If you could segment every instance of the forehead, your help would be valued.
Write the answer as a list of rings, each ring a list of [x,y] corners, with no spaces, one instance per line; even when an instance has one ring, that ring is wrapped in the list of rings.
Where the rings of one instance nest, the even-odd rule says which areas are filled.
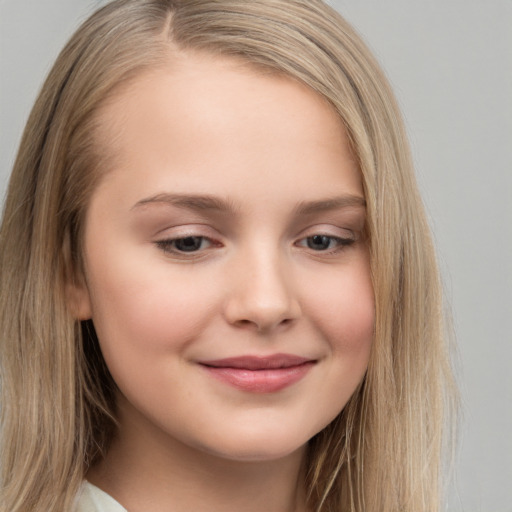
[[[280,72],[248,62],[238,57],[225,57],[197,51],[173,51],[166,64],[143,71],[125,82],[118,85],[99,109],[98,117],[106,130],[112,128],[111,136],[121,131],[129,118],[147,122],[156,120],[150,118],[161,104],[174,102],[173,109],[176,117],[191,119],[195,115],[204,124],[209,119],[222,127],[222,121],[236,108],[245,112],[248,122],[253,114],[262,114],[278,107],[287,108],[295,121],[320,122],[328,128],[333,135],[339,135],[343,130],[342,123],[334,108],[325,98],[297,80]],[[345,143],[345,136],[340,136],[339,143]],[[212,104],[212,98],[215,102],[215,111]],[[300,101],[300,110],[296,108]]]
[[[330,104],[320,95],[292,78],[253,67],[237,59],[215,57],[209,54],[181,53],[171,60],[168,66],[154,69],[138,76],[118,90],[103,107],[98,116],[100,128],[96,139],[113,162],[111,171],[131,169],[161,169],[178,170],[190,180],[193,171],[198,180],[215,169],[224,169],[231,180],[240,175],[237,171],[248,166],[264,180],[269,172],[277,183],[283,167],[295,167],[296,171],[309,168],[332,167],[332,158],[341,158],[353,168],[352,175],[355,189],[359,183],[359,174],[341,121]]]

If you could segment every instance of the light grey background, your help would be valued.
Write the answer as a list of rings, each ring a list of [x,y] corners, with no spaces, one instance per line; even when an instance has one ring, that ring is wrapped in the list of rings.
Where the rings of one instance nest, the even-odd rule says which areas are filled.
[[[332,4],[356,26],[382,63],[395,89],[407,122],[420,183],[435,232],[449,300],[453,308],[459,345],[460,377],[465,410],[458,461],[456,487],[448,510],[472,512],[512,512],[512,142],[512,0],[387,0],[331,0]],[[90,0],[0,0],[0,193],[3,197],[21,131],[42,80],[61,47],[83,18],[102,2]]]

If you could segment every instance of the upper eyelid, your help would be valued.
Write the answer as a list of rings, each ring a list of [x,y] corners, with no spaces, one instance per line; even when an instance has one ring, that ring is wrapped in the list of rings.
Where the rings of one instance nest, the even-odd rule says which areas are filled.
[[[203,235],[193,234],[186,234],[178,236],[171,236],[159,238],[158,237],[155,241],[156,244],[170,243],[189,238],[199,238],[203,239],[207,241],[212,245],[218,245],[222,244],[215,239],[215,238]]]
[[[154,236],[163,241],[169,241],[181,239],[189,237],[199,237],[207,239],[211,241],[218,242],[226,237],[219,232],[218,230],[207,225],[196,224],[186,225],[167,227],[158,231]],[[291,238],[297,240],[316,235],[321,235],[343,239],[352,238],[356,239],[358,231],[347,227],[342,227],[331,224],[319,224],[305,228]],[[169,234],[168,231],[174,231]]]
[[[156,237],[160,237],[168,239],[174,239],[185,238],[189,236],[194,236],[208,238],[214,238],[219,231],[207,224],[197,223],[193,223],[191,224],[180,224],[171,226],[167,226],[158,230],[154,235]]]
[[[302,238],[317,235],[321,235],[334,237],[341,238],[347,238],[343,235],[346,233],[350,233],[350,235],[356,237],[358,230],[354,229],[350,227],[344,227],[338,226],[334,224],[324,223],[312,225],[302,230],[298,236]]]
[[[165,244],[170,244],[174,242],[188,238],[199,238],[203,239],[209,243],[209,246],[205,249],[213,247],[219,247],[225,244],[213,238],[208,236],[192,234],[186,234],[179,236],[167,237],[156,240],[155,245],[162,246]],[[292,243],[296,245],[314,236],[324,236],[342,243],[339,245],[349,245],[342,242],[357,242],[357,236],[350,236],[346,237],[317,231],[310,234],[301,236],[294,239]],[[181,252],[178,249],[177,252]]]
[[[158,241],[161,242],[174,242],[182,240],[191,239],[191,238],[204,240],[209,242],[213,242],[213,241],[210,237],[199,235],[194,235],[190,234],[192,235],[186,235],[174,237],[164,238]]]

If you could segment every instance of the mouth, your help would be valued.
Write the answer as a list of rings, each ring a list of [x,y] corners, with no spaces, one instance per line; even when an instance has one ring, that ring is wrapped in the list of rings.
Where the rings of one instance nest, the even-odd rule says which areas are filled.
[[[244,356],[199,362],[200,366],[213,377],[231,386],[247,392],[260,393],[271,393],[279,391],[294,384],[304,378],[315,364],[316,360],[289,354],[277,354],[269,356]]]

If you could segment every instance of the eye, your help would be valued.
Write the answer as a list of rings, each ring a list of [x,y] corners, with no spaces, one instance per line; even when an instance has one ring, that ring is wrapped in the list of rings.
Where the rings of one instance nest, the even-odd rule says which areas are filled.
[[[186,236],[186,237],[171,239],[157,241],[156,245],[165,252],[174,254],[185,253],[195,253],[206,249],[212,246],[213,242],[207,238],[202,236]]]
[[[341,249],[346,246],[351,245],[355,240],[351,238],[344,238],[333,236],[320,234],[316,234],[300,240],[297,244],[301,247],[307,247],[307,248],[317,252],[334,252]]]

